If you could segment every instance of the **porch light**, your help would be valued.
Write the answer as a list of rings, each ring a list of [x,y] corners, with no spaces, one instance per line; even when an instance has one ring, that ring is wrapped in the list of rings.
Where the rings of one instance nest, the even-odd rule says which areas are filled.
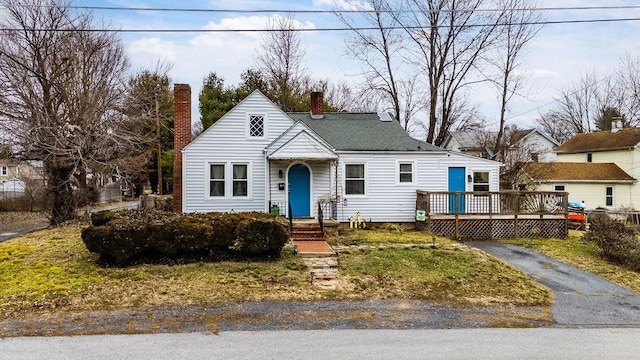
[[[473,181],[472,175],[469,174],[467,177],[467,181],[470,183],[474,182]]]
[[[283,171],[284,170],[280,169],[279,168],[278,173],[279,178],[283,178]]]

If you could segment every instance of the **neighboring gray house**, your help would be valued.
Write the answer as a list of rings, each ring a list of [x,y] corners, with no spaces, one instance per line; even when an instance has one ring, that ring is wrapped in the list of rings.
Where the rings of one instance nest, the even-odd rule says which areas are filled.
[[[508,148],[505,159],[516,157],[519,162],[551,162],[556,161],[556,155],[553,149],[560,145],[557,141],[546,134],[536,129],[518,129],[512,130],[508,128],[505,131],[505,138]],[[478,131],[457,131],[451,133],[445,140],[443,147],[448,150],[460,152],[484,158],[493,158],[494,154],[490,151],[494,143],[487,139],[495,138],[497,134]],[[490,146],[485,146],[488,141]]]
[[[174,196],[180,201],[184,212],[233,211],[237,212],[278,210],[283,215],[290,203],[294,217],[317,217],[318,203],[339,221],[344,222],[359,212],[364,219],[376,222],[411,222],[415,220],[416,190],[437,191],[498,191],[500,163],[449,151],[412,138],[403,129],[389,114],[361,113],[322,113],[323,93],[312,93],[311,113],[284,113],[262,93],[256,90],[195,139],[187,144],[176,143],[176,155],[182,147],[182,158],[173,175],[183,185],[174,187]],[[189,107],[190,91],[187,85],[178,84],[176,88],[175,113],[176,139],[183,137],[191,128]]]

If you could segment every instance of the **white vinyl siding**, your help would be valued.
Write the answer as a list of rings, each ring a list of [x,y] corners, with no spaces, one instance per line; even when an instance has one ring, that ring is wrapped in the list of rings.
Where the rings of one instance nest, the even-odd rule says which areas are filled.
[[[190,212],[233,211],[237,212],[256,211],[267,211],[268,203],[268,183],[267,164],[263,150],[278,136],[293,125],[293,121],[260,93],[253,93],[183,149],[183,211]],[[224,197],[209,197],[210,164],[221,163],[226,164],[226,179],[228,186]],[[232,164],[248,164],[247,196],[232,197]],[[246,139],[249,134],[247,127],[249,114],[265,114],[265,137]]]
[[[499,163],[479,158],[455,153],[437,152],[368,153],[340,152],[339,178],[341,186],[340,193],[342,197],[347,200],[346,207],[342,200],[338,206],[338,221],[343,222],[348,222],[350,216],[355,218],[358,211],[363,219],[374,222],[415,222],[416,200],[416,190],[433,191],[447,191],[448,177],[448,167],[465,167],[469,176],[475,171],[485,171],[489,173],[490,191],[499,191]],[[366,196],[346,195],[344,187],[344,178],[345,164],[359,164],[365,164],[366,190]],[[406,161],[415,163],[413,170],[414,184],[410,185],[397,186],[398,168],[398,158],[402,162]]]

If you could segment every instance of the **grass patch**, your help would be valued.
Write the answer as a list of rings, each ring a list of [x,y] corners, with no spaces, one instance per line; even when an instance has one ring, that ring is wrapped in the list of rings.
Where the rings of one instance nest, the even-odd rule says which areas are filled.
[[[587,242],[582,239],[584,232],[571,230],[567,239],[518,239],[502,240],[505,242],[533,249],[553,258],[572,265],[578,268],[605,278],[614,283],[640,294],[640,274],[621,266],[610,263],[601,255],[598,247],[595,243]]]
[[[61,308],[72,311],[101,310],[134,307],[166,306],[252,300],[298,300],[319,299],[326,296],[323,291],[309,284],[309,272],[300,258],[294,256],[291,248],[286,248],[280,261],[269,262],[240,262],[194,263],[173,266],[163,265],[141,265],[124,268],[102,267],[96,264],[96,256],[88,252],[80,238],[81,226],[69,226],[35,232],[0,244],[0,316],[13,317],[25,312],[48,311]]]
[[[143,264],[124,268],[99,266],[95,255],[88,252],[79,236],[83,226],[67,226],[34,232],[0,244],[0,318],[15,318],[30,314],[128,309],[231,303],[247,301],[302,301],[388,299],[392,298],[426,300],[458,305],[547,305],[552,301],[548,291],[530,280],[522,273],[478,251],[454,244],[446,239],[439,239],[437,248],[423,245],[431,243],[431,236],[421,232],[376,230],[353,231],[354,238],[344,238],[349,243],[381,244],[386,243],[418,243],[414,246],[381,248],[373,246],[358,249],[348,248],[340,253],[340,267],[337,289],[331,290],[311,285],[309,271],[301,258],[294,256],[291,246],[285,247],[282,257],[276,261],[228,261],[179,263],[175,265]]]
[[[465,305],[550,305],[552,299],[548,289],[532,281],[523,273],[485,254],[470,248],[452,245],[446,245],[435,248],[421,247],[366,249],[357,249],[340,252],[342,272],[354,287],[355,292],[362,294],[368,298],[402,298],[424,300]]]
[[[383,244],[432,244],[434,237],[437,244],[451,244],[455,241],[442,237],[435,236],[427,232],[412,230],[408,230],[398,226],[390,227],[389,225],[387,228],[362,230],[358,229],[340,229],[338,235],[332,237],[327,240],[330,245],[341,245],[345,246],[352,245],[370,245],[377,246]]]

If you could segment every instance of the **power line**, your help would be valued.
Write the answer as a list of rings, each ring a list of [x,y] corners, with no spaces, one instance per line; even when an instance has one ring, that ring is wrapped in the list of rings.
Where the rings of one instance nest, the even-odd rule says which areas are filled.
[[[73,32],[106,32],[129,33],[219,33],[260,32],[329,32],[356,31],[381,30],[377,27],[337,27],[335,28],[306,28],[284,29],[67,29],[45,28],[0,28],[0,31],[10,32],[27,30],[32,31]],[[502,26],[527,25],[542,25],[596,23],[633,22],[640,21],[639,17],[632,18],[596,19],[571,20],[543,21],[510,23],[470,24],[458,26],[453,25],[453,28],[491,27]],[[391,26],[384,29],[393,30],[415,30],[424,29],[424,27],[418,26]],[[449,28],[449,26],[442,26],[442,28]]]
[[[309,9],[301,9],[297,10],[291,9],[219,9],[197,8],[173,8],[151,7],[133,7],[99,6],[71,5],[67,8],[80,10],[107,11],[128,11],[177,12],[228,13],[275,13],[298,14],[324,14],[347,13],[408,13],[423,12],[423,10],[413,9],[408,9],[404,10],[400,9],[350,9],[331,10]],[[517,8],[511,10],[518,11],[550,11],[617,10],[621,10],[640,9],[640,5],[621,5],[617,6],[581,6],[559,7],[539,7]],[[439,12],[500,12],[506,10],[497,8],[479,9],[444,9],[432,10]],[[17,6],[32,7],[35,5],[25,4],[21,4]],[[48,8],[53,6],[42,5],[38,6]]]

